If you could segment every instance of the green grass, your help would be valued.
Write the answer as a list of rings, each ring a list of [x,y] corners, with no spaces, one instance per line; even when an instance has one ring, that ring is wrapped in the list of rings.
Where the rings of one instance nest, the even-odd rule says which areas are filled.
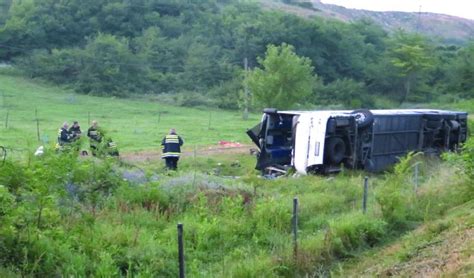
[[[227,111],[204,108],[200,109],[177,107],[161,104],[158,97],[154,100],[148,100],[105,98],[75,94],[69,90],[42,83],[38,81],[10,75],[0,74],[0,144],[13,148],[38,147],[35,117],[36,108],[40,122],[40,136],[43,141],[55,142],[58,130],[64,121],[78,120],[83,131],[87,131],[90,112],[90,120],[97,120],[100,124],[118,144],[120,149],[126,152],[142,150],[160,149],[161,138],[174,126],[185,141],[185,148],[193,149],[195,145],[200,146],[215,145],[219,140],[234,141],[246,144],[251,144],[245,133],[247,128],[251,127],[259,121],[259,115],[251,115],[249,121],[244,121],[238,111]],[[4,126],[7,113],[9,114],[8,129]],[[161,115],[159,120],[159,111]]]
[[[427,223],[400,238],[394,240],[382,248],[377,248],[366,252],[354,259],[337,265],[332,273],[334,277],[375,277],[386,276],[409,277],[417,276],[470,277],[474,274],[474,263],[472,256],[474,249],[474,200],[449,210],[445,216]]]
[[[454,161],[424,160],[420,172],[420,184],[418,195],[414,195],[411,166],[401,173],[370,176],[368,214],[361,213],[363,172],[348,171],[333,177],[310,176],[281,178],[274,180],[263,179],[252,169],[256,159],[247,153],[187,156],[182,159],[179,172],[166,173],[160,163],[121,164],[113,159],[79,159],[74,156],[47,154],[42,157],[29,156],[27,160],[9,159],[0,171],[0,276],[96,276],[177,277],[176,222],[184,223],[187,273],[191,277],[263,277],[326,276],[331,273],[342,276],[362,276],[365,268],[375,263],[381,254],[376,252],[408,231],[450,213],[449,209],[466,201],[468,181]],[[19,77],[0,75],[0,88],[5,97],[0,117],[4,116],[8,107],[12,116],[11,127],[6,130],[0,127],[0,144],[19,148],[36,144],[36,126],[34,120],[34,108],[38,109],[42,130],[53,142],[58,126],[65,120],[78,119],[85,130],[88,112],[111,132],[112,136],[126,152],[159,149],[159,141],[169,127],[176,127],[185,139],[188,147],[213,145],[219,140],[246,142],[245,128],[258,121],[259,115],[253,115],[251,121],[243,121],[237,112],[212,110],[211,128],[208,128],[209,110],[178,108],[142,100],[110,99],[78,95],[64,90]],[[406,248],[385,261],[389,267],[409,258],[443,231],[449,231],[457,220],[450,218],[431,224],[429,236],[413,237]],[[292,200],[296,196],[299,200],[299,247],[296,262],[293,253],[291,229]],[[391,206],[399,217],[393,222],[390,213],[385,216],[379,200],[397,199]],[[126,177],[126,172],[130,175],[145,175],[148,181],[138,183]],[[338,264],[362,255],[361,261]],[[157,124],[157,111],[167,111]],[[466,205],[465,214],[472,212],[472,206]],[[393,224],[405,224],[397,230]],[[367,250],[375,256],[368,259]]]
[[[227,111],[205,108],[185,108],[166,105],[159,102],[159,97],[147,99],[122,99],[97,97],[77,94],[72,91],[15,75],[2,71],[0,77],[0,144],[13,148],[20,149],[24,148],[33,149],[42,143],[37,141],[36,121],[35,110],[37,110],[40,126],[40,140],[52,144],[56,142],[57,132],[64,121],[71,123],[74,119],[79,121],[83,131],[87,130],[89,120],[98,120],[100,124],[118,144],[121,151],[129,152],[134,151],[160,149],[160,143],[162,138],[171,127],[175,127],[185,141],[185,149],[192,150],[195,145],[202,146],[216,145],[219,140],[234,141],[246,144],[252,144],[245,133],[246,129],[251,127],[259,121],[261,115],[253,114],[248,121],[242,120],[241,113],[237,111]],[[474,112],[474,104],[472,100],[451,104],[435,104],[431,106],[449,109],[459,109]],[[8,112],[8,128],[5,128],[5,121]]]
[[[0,247],[5,255],[0,261],[0,273],[44,276],[53,272],[63,276],[115,276],[131,274],[138,277],[173,277],[177,276],[176,223],[184,223],[187,272],[191,277],[283,277],[328,275],[331,267],[342,261],[353,258],[409,230],[392,231],[390,220],[384,216],[377,198],[385,192],[379,188],[398,185],[388,182],[384,174],[370,177],[368,212],[364,215],[361,211],[363,177],[365,173],[349,171],[334,177],[309,176],[299,177],[285,177],[274,180],[262,179],[249,169],[253,158],[249,155],[199,157],[184,160],[179,173],[165,173],[155,169],[158,165],[146,165],[145,172],[152,181],[137,184],[132,180],[126,181],[121,177],[124,171],[135,173],[141,171],[135,167],[120,166],[113,160],[79,159],[75,157],[51,153],[41,157],[31,157],[27,164],[10,159],[0,172]],[[464,177],[455,178],[458,169],[450,164],[431,161],[420,172],[421,182],[414,206],[407,207],[406,215],[415,215],[415,226],[444,214],[451,207],[463,201]],[[299,198],[299,247],[296,262],[293,254],[291,227],[292,203],[294,196]],[[410,167],[407,172],[387,178],[396,178],[406,183],[405,187],[413,192],[412,176],[414,170]],[[74,185],[77,196],[72,198],[68,184]],[[219,162],[221,173],[214,172]],[[231,166],[238,159],[241,166]],[[237,179],[224,176],[240,175]]]

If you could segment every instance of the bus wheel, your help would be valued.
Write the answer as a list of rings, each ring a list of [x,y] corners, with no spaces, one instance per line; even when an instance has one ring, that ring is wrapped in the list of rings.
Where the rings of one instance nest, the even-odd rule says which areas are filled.
[[[325,150],[326,156],[332,164],[337,164],[341,163],[344,158],[346,150],[346,145],[343,139],[339,137],[333,137],[328,139]]]
[[[374,121],[374,117],[371,111],[370,111],[366,109],[359,109],[352,111],[351,115],[352,113],[357,123],[359,128],[364,128],[370,126]]]

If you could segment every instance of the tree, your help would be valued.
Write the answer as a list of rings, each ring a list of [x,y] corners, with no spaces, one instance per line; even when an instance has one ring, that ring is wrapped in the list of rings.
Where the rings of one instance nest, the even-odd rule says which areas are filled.
[[[449,78],[447,81],[449,90],[450,89],[449,93],[453,93],[457,94],[461,97],[466,98],[473,98],[474,96],[474,41],[472,41],[463,48],[459,50],[454,60],[448,69],[449,71],[447,74]]]
[[[391,50],[391,54],[392,58],[391,61],[394,67],[398,68],[399,75],[403,77],[405,90],[400,99],[400,103],[404,102],[410,94],[413,85],[419,76],[427,71],[433,64],[433,60],[430,54],[430,49],[425,38],[416,34],[409,34],[402,32],[398,32],[394,38],[393,47]]]
[[[133,54],[129,49],[127,40],[110,35],[99,34],[97,37],[89,41],[85,48],[81,57],[82,66],[77,78],[76,88],[81,92],[99,95],[126,95],[130,93],[142,92],[145,88],[142,84],[148,71],[148,67],[141,57]]]
[[[310,59],[304,57],[300,57],[295,54],[293,46],[284,43],[280,46],[268,45],[264,60],[260,57],[257,59],[262,68],[255,68],[248,76],[245,80],[247,83],[253,95],[255,101],[258,106],[274,107],[281,109],[291,108],[294,104],[303,100],[311,94],[314,82],[313,70]]]
[[[8,15],[8,11],[10,7],[12,0],[3,0],[3,3],[0,3],[0,26],[4,24]]]
[[[358,82],[352,79],[344,78],[330,83],[325,86],[320,83],[316,85],[317,89],[315,89],[315,104],[320,105],[334,105],[341,106],[344,108],[371,108],[374,104],[373,96],[369,95],[363,82]]]

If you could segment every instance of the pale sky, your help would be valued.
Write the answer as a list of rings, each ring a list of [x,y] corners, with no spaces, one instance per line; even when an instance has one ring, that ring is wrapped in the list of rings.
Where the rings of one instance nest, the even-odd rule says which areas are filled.
[[[421,9],[422,12],[428,12],[446,14],[470,19],[474,20],[474,0],[321,0],[321,2],[328,4],[334,4],[350,8],[378,11],[394,11],[417,12]]]

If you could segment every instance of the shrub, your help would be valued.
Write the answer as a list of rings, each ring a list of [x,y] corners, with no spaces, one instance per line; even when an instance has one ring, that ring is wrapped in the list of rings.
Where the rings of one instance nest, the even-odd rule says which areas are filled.
[[[393,173],[388,173],[376,192],[376,199],[381,208],[384,220],[395,230],[402,230],[406,228],[410,221],[421,219],[421,212],[415,209],[416,197],[413,186],[409,181],[411,177],[411,168],[416,161],[417,154],[410,153],[395,166]]]
[[[106,158],[100,161],[90,160],[81,162],[71,170],[68,181],[72,183],[73,191],[69,193],[74,195],[77,194],[77,196],[80,200],[95,198],[97,194],[109,195],[123,183],[120,173],[116,171],[115,160],[112,158]]]
[[[315,99],[315,103],[322,105],[335,104],[340,104],[342,103],[345,108],[365,108],[374,106],[374,102],[373,97],[367,94],[366,89],[364,83],[356,81],[352,79],[345,78],[343,79],[338,79],[335,81],[326,85],[319,84],[314,91]]]
[[[465,172],[467,176],[472,180],[470,181],[474,180],[474,138],[472,137],[468,139],[468,140],[463,147],[461,155],[463,162],[464,160],[465,166]],[[474,188],[473,186],[473,190],[474,192]]]
[[[169,205],[169,197],[166,192],[162,191],[158,186],[151,184],[150,185],[138,186],[122,185],[116,192],[115,196],[118,200],[123,201],[130,205],[138,205],[142,207],[147,210],[153,210],[158,209],[159,211],[163,211],[167,209]]]
[[[371,247],[380,242],[384,237],[386,232],[387,224],[385,221],[367,216],[360,213],[351,213],[332,220],[329,224],[329,229],[332,234],[333,241],[331,246],[332,252],[336,257],[341,258],[347,257],[360,249]]]
[[[19,189],[27,183],[27,177],[24,169],[19,163],[7,160],[4,165],[1,166],[0,177],[0,183],[7,189],[14,194],[17,194]]]
[[[351,212],[340,216],[329,221],[325,229],[315,233],[304,236],[300,239],[297,261],[295,266],[293,254],[290,252],[285,253],[284,264],[292,271],[287,272],[290,274],[296,270],[302,276],[310,274],[314,276],[326,276],[329,268],[335,260],[353,257],[356,254],[362,250],[372,247],[385,239],[388,226],[385,221],[357,212]]]
[[[275,275],[273,263],[266,254],[258,254],[254,256],[247,257],[246,259],[235,262],[231,262],[227,275],[222,275],[225,277],[229,275],[228,277],[242,278],[265,277],[274,277]]]
[[[255,206],[252,212],[252,218],[253,224],[255,228],[255,236],[260,238],[261,240],[265,240],[268,234],[274,231],[284,232],[289,233],[291,229],[291,221],[290,223],[291,215],[291,203],[286,204],[274,198],[268,198],[259,201]],[[270,244],[272,242],[267,242]]]

